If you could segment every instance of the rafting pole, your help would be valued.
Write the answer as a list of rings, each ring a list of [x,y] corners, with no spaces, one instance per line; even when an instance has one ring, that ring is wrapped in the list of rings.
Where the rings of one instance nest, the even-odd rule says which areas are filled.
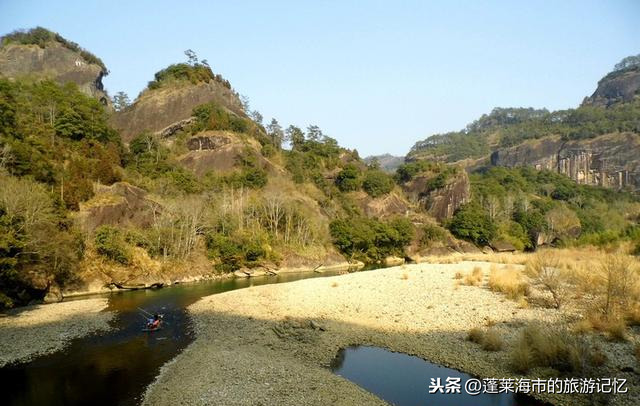
[[[150,313],[139,307],[137,308],[145,314],[149,316],[153,316],[154,315]]]

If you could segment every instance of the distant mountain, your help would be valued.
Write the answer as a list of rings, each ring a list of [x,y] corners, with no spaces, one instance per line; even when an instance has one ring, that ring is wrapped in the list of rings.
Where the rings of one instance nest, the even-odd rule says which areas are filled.
[[[400,165],[404,163],[405,158],[402,156],[395,156],[387,153],[387,154],[371,156],[364,158],[364,162],[368,164],[373,163],[376,159],[379,164],[381,169],[389,173],[393,173]]]
[[[470,124],[462,131],[434,135],[416,143],[406,157],[406,161],[431,160],[446,162],[458,162],[472,169],[495,166],[518,167],[527,166],[539,169],[548,169],[568,176],[578,183],[615,188],[640,189],[640,97],[640,56],[626,58],[599,82],[596,91],[577,108],[551,112],[545,109],[521,108],[497,108]]]

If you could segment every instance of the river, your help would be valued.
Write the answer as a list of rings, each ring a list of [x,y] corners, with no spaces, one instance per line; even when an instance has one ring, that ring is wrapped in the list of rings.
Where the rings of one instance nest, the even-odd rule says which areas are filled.
[[[38,357],[30,362],[0,367],[0,381],[3,387],[1,404],[14,406],[111,405],[131,406],[139,404],[145,389],[158,374],[161,366],[174,357],[194,339],[191,323],[185,308],[204,296],[264,284],[289,282],[301,279],[337,275],[329,272],[323,273],[306,272],[302,273],[286,273],[275,276],[240,279],[232,279],[175,285],[161,289],[116,292],[108,295],[109,302],[108,310],[118,313],[111,324],[113,329],[109,332],[76,339],[62,351]],[[140,309],[164,314],[166,322],[162,330],[149,333],[141,332],[144,322]]]

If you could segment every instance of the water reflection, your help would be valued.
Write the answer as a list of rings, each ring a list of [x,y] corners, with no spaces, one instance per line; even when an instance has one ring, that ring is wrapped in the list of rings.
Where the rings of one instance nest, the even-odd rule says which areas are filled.
[[[118,315],[112,323],[113,331],[102,335],[91,336],[75,340],[64,351],[40,357],[31,362],[0,368],[0,380],[5,388],[2,393],[3,405],[25,406],[30,405],[138,405],[145,388],[154,378],[163,364],[174,357],[193,340],[191,325],[185,308],[203,296],[257,285],[288,282],[303,279],[335,275],[335,273],[297,273],[247,279],[238,279],[171,286],[163,289],[120,292],[109,295],[109,310],[117,311]],[[141,331],[145,321],[138,307],[150,312],[164,313],[166,322],[162,330],[146,333]]]

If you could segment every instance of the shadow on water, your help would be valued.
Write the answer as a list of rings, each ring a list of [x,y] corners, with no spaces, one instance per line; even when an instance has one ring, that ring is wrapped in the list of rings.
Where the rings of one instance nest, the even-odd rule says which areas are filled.
[[[355,346],[340,350],[332,365],[333,372],[354,383],[393,405],[403,406],[542,406],[546,404],[522,395],[506,394],[482,394],[475,396],[465,393],[464,388],[464,382],[475,377],[456,370],[434,364],[417,357],[390,351],[379,347],[363,346]],[[459,378],[462,386],[460,394],[429,393],[430,378],[439,378],[444,386],[448,377]]]
[[[174,357],[194,339],[186,307],[204,296],[254,286],[325,276],[333,276],[337,273],[316,273],[308,272],[265,277],[228,280],[179,285],[157,290],[147,290],[120,292],[109,295],[109,310],[118,313],[111,325],[113,330],[104,334],[94,335],[74,340],[65,350],[52,354],[39,357],[30,362],[0,367],[0,380],[3,384],[2,404],[20,406],[35,405],[135,405],[139,403],[146,386],[152,382],[162,365]],[[164,314],[166,323],[162,330],[148,333],[142,332],[144,321],[138,308]]]

